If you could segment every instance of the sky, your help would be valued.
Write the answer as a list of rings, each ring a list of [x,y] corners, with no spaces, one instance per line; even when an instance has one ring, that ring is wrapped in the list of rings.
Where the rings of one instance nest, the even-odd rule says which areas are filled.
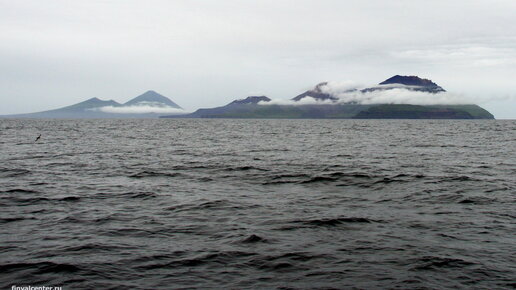
[[[124,102],[151,89],[168,97],[188,111],[224,105],[234,100],[253,95],[265,95],[273,99],[289,99],[324,81],[343,82],[347,81],[370,85],[374,85],[394,75],[414,75],[430,79],[448,91],[482,106],[500,119],[516,119],[516,4],[515,0],[359,0],[213,0],[173,0],[98,0],[80,1],[58,0],[0,0],[0,114],[28,113],[66,106],[94,97]]]

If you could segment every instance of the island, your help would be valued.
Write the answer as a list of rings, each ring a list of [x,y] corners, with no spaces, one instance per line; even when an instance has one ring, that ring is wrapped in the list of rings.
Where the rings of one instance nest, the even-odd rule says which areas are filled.
[[[444,102],[450,102],[446,98],[446,90],[429,80],[413,76],[406,76],[396,75],[374,86],[360,89],[356,88],[347,88],[337,91],[331,89],[328,82],[319,83],[312,89],[292,98],[286,102],[276,102],[265,96],[252,96],[234,101],[224,106],[213,108],[199,109],[191,114],[161,116],[161,118],[260,118],[283,119],[494,119],[493,115],[486,110],[475,104],[464,104],[460,103],[446,104],[440,104],[439,100],[444,99]],[[405,103],[395,99],[399,94],[416,103]],[[422,98],[430,104],[417,104]],[[382,103],[382,99],[387,101]]]

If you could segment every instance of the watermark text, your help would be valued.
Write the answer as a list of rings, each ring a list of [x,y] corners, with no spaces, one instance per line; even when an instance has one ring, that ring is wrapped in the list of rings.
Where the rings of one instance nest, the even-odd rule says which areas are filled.
[[[13,285],[11,288],[11,290],[63,290],[62,287],[58,286],[21,286]]]

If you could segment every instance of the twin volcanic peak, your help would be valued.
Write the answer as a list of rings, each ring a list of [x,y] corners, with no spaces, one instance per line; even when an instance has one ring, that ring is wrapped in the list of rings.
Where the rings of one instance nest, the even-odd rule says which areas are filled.
[[[122,104],[112,100],[102,100],[95,97],[79,103],[61,108],[47,111],[33,113],[4,116],[4,117],[17,118],[155,118],[165,114],[179,114],[184,113],[181,107],[168,98],[157,93],[151,90],[128,101]]]

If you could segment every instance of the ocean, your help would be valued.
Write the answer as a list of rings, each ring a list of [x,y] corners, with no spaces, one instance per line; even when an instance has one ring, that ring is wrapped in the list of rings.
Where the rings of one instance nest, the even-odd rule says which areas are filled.
[[[442,289],[516,289],[516,120],[248,120],[230,119],[76,120],[22,120],[0,119],[0,287],[10,290],[12,286],[58,286],[67,289]]]

